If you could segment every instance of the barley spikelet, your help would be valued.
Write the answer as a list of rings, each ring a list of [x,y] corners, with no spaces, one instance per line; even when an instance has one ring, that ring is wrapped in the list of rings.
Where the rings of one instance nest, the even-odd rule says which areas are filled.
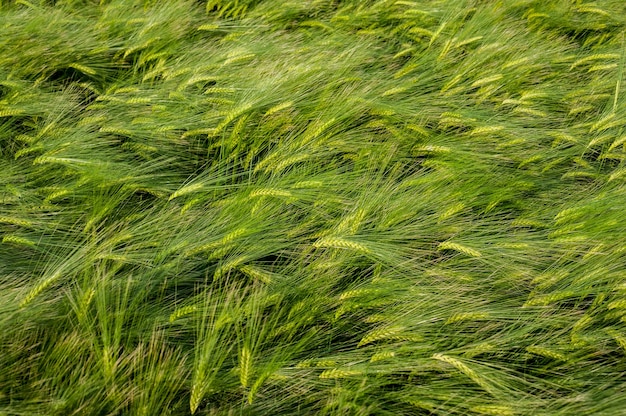
[[[608,180],[609,182],[620,178],[625,175],[626,175],[626,168],[622,168],[622,169],[617,170],[609,176]]]
[[[363,374],[359,371],[351,370],[343,370],[336,368],[335,369],[331,369],[323,371],[318,378],[323,379],[334,379],[345,378]]]
[[[468,366],[461,361],[453,357],[438,353],[432,355],[433,359],[449,364],[465,375],[486,391],[493,394],[493,388],[491,384],[481,377],[473,370]]]
[[[202,202],[203,202],[203,198],[199,197],[196,197],[185,203],[181,209],[180,213],[183,214],[187,211],[192,208],[196,205]]]
[[[303,181],[295,183],[292,187],[293,189],[312,188],[318,188],[322,186],[324,182],[318,181]]]
[[[405,87],[396,87],[387,90],[382,93],[382,97],[386,97],[392,95],[398,94],[404,92],[409,88]]]
[[[438,219],[438,222],[444,221],[465,209],[466,205],[463,203],[457,203],[441,214]]]
[[[85,160],[68,158],[66,157],[44,156],[40,156],[33,161],[33,165],[42,165],[48,163],[57,163],[61,165],[87,165],[91,162]]]
[[[339,300],[344,300],[360,296],[372,294],[377,292],[379,291],[375,289],[361,288],[362,289],[357,289],[351,290],[344,292],[339,296]]]
[[[272,171],[276,173],[281,171],[285,168],[296,163],[306,160],[311,155],[304,153],[296,155],[284,159],[280,162],[276,164],[268,166],[267,171]]]
[[[247,275],[264,283],[268,284],[272,282],[273,280],[271,273],[269,273],[259,268],[248,265],[237,268],[242,272]]]
[[[201,25],[195,30],[202,31],[213,31],[219,28],[219,25],[213,24],[203,24],[205,25]]]
[[[130,105],[139,104],[147,104],[153,101],[152,100],[152,99],[148,97],[133,97],[126,100],[125,101],[126,104],[132,104]]]
[[[178,319],[184,316],[195,312],[199,309],[197,305],[188,305],[181,308],[176,309],[170,316],[169,318],[169,322],[172,323]]]
[[[244,346],[240,352],[239,363],[239,367],[240,379],[241,385],[245,388],[247,388],[249,383],[250,378],[252,369],[252,356],[251,352],[249,348]]]
[[[521,168],[529,164],[531,164],[540,160],[542,160],[542,155],[534,155],[522,161],[518,166],[518,168]]]
[[[253,53],[249,53],[247,54],[243,54],[236,56],[231,57],[225,60],[223,64],[225,66],[236,63],[238,63],[250,60],[255,58],[257,56]]]
[[[396,336],[400,333],[406,329],[402,327],[384,327],[382,328],[376,329],[370,332],[361,339],[357,346],[359,347],[378,341],[392,338]]]
[[[72,63],[68,65],[68,66],[81,72],[86,75],[95,75],[97,72],[93,69],[85,65],[84,65],[77,63]]]
[[[530,346],[525,349],[530,353],[544,357],[562,361],[567,361],[567,358],[562,354],[541,346]]]
[[[393,56],[393,59],[397,59],[408,55],[411,55],[416,49],[412,47],[408,48],[407,48],[397,53]]]
[[[326,360],[318,360],[315,364],[316,367],[333,367],[337,365],[337,362],[334,360],[328,359],[324,359]]]
[[[317,127],[313,129],[307,134],[302,138],[301,145],[303,145],[319,137],[330,127],[335,123],[336,118],[332,118],[324,123],[318,123]]]
[[[24,110],[20,109],[3,109],[5,110],[0,110],[0,117],[7,117],[16,116],[20,115],[24,113]]]
[[[183,187],[171,194],[167,201],[170,201],[178,197],[191,193],[195,192],[203,188],[203,184],[201,183],[197,183],[195,184],[191,184]]]
[[[348,232],[350,234],[355,234],[359,227],[365,216],[365,210],[359,209],[353,213],[347,216],[340,222],[336,228],[337,232],[340,233]]]
[[[217,268],[214,274],[214,279],[218,279],[226,273],[232,269],[237,267],[249,260],[248,256],[243,255],[232,259],[226,262],[221,266]]]
[[[208,257],[209,260],[213,260],[222,258],[232,251],[236,248],[236,244],[231,244],[223,246],[220,241],[218,244],[216,248],[212,251]]]
[[[124,54],[123,57],[124,58],[128,57],[131,54],[142,49],[144,49],[151,45],[153,43],[161,39],[161,38],[157,36],[147,40],[147,41],[139,45],[134,46],[127,49]]]
[[[504,126],[485,126],[481,127],[478,127],[472,130],[469,134],[470,136],[474,136],[489,135],[500,132],[504,130]]]
[[[222,131],[225,127],[229,125],[232,121],[241,116],[253,108],[253,103],[245,103],[227,113],[226,114],[224,120],[216,127],[213,133],[215,135]]]
[[[546,306],[551,304],[577,295],[576,291],[561,291],[549,295],[545,295],[541,296],[533,297],[524,303],[523,307],[536,306]]]
[[[33,242],[26,238],[15,235],[5,235],[2,239],[2,243],[6,243],[31,247],[34,247],[36,244]]]
[[[291,192],[280,189],[274,188],[263,188],[254,190],[250,194],[250,198],[254,198],[258,196],[265,196],[286,197],[292,197],[293,195]]]
[[[617,54],[594,54],[578,60],[573,63],[570,68],[570,70],[575,68],[576,67],[589,62],[599,60],[619,59],[621,55]]]
[[[181,138],[185,138],[193,136],[203,135],[207,135],[211,136],[215,134],[215,128],[206,128],[202,129],[198,129],[190,130],[182,134]]]
[[[582,104],[584,105],[579,105],[575,106],[569,111],[568,115],[570,115],[570,116],[579,114],[587,112],[595,109],[596,107],[592,105],[588,104]]]
[[[488,343],[481,343],[471,348],[463,353],[463,356],[467,358],[471,358],[480,355],[480,354],[489,353],[493,352],[497,348],[494,344]]]
[[[61,277],[61,272],[57,272],[49,277],[42,280],[38,285],[34,287],[20,303],[20,307],[23,308],[27,306],[31,302],[48,287]]]
[[[294,103],[293,101],[287,101],[274,106],[269,109],[264,115],[266,117],[283,110],[291,107],[295,104]]]
[[[195,382],[192,385],[190,401],[190,410],[193,415],[199,406],[205,394],[205,390],[199,383]]]
[[[490,314],[485,312],[468,312],[464,313],[458,313],[451,316],[445,323],[448,324],[465,321],[482,320],[490,318]]]
[[[457,243],[447,241],[439,244],[438,249],[439,251],[446,250],[451,250],[459,252],[464,254],[470,257],[480,257],[483,255],[479,251]]]
[[[607,307],[608,307],[609,310],[616,309],[626,309],[626,299],[621,299],[619,300],[613,301],[609,303]]]
[[[503,76],[502,74],[497,74],[490,76],[479,79],[472,83],[470,87],[473,88],[481,87],[495,82],[500,80],[504,77]]]
[[[593,318],[589,315],[585,315],[581,318],[573,325],[572,330],[573,333],[578,332],[585,328],[585,327],[589,326],[589,324],[593,322]]]
[[[70,190],[59,190],[50,194],[44,201],[45,203],[49,203],[53,200],[58,199],[65,196],[70,194]]]
[[[228,87],[209,87],[211,88],[207,88],[204,92],[205,95],[212,94],[231,94],[237,91],[236,90],[236,89]],[[200,77],[198,78],[193,78],[191,79],[194,83],[200,81],[209,81],[216,80],[216,78],[212,77],[208,78],[204,77]]]
[[[352,241],[347,240],[339,237],[323,237],[316,241],[312,246],[322,248],[326,247],[331,248],[346,249],[350,249],[364,253],[371,253],[371,251],[365,246],[359,243]]]
[[[463,79],[463,75],[461,74],[457,74],[441,88],[441,93],[451,92],[449,91],[456,85]]]
[[[448,147],[436,145],[421,145],[419,146],[415,146],[411,151],[414,156],[425,156],[431,154],[443,154],[450,153],[451,149]]]
[[[609,148],[609,151],[613,150],[618,147],[626,144],[626,135],[624,135],[614,141]]]
[[[612,63],[614,64],[609,64],[595,65],[591,66],[588,70],[588,72],[603,71],[612,71],[619,67],[617,63]]]
[[[395,357],[395,352],[389,351],[381,351],[383,352],[376,353],[371,357],[370,362],[372,363],[384,360]]]
[[[24,219],[12,217],[4,216],[0,216],[0,224],[4,224],[15,225],[26,227],[30,227],[33,225],[32,221]]]
[[[486,415],[499,416],[515,416],[515,411],[511,408],[507,406],[491,405],[484,405],[482,406],[476,406],[471,408],[472,411],[478,413]]]
[[[373,314],[371,315],[370,315],[364,319],[364,322],[371,323],[386,322],[389,318],[390,317],[380,314]]]
[[[626,352],[626,336],[622,335],[621,333],[614,329],[611,328],[606,330],[606,333],[611,336],[622,349]]]
[[[113,126],[110,126],[106,127],[101,127],[98,131],[105,133],[109,133],[121,136],[132,136],[132,131],[126,129]]]
[[[513,113],[519,114],[523,114],[528,115],[534,117],[544,118],[548,115],[545,112],[538,110],[526,107],[516,107],[513,111]]]

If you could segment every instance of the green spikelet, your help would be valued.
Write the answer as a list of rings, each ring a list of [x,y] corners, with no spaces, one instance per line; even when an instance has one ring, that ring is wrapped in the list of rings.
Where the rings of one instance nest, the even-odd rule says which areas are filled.
[[[239,363],[240,382],[243,387],[246,388],[248,387],[251,375],[252,369],[252,356],[251,352],[249,348],[244,346],[240,352]]]
[[[169,322],[172,323],[177,320],[184,316],[191,314],[199,310],[197,305],[189,305],[184,307],[176,309],[170,316],[169,318]]]
[[[332,369],[326,370],[320,374],[319,379],[339,379],[353,377],[362,374],[360,371],[350,370],[346,370],[336,368]]]
[[[468,255],[466,256],[477,258],[483,256],[479,251],[461,244],[449,241],[445,241],[447,242],[440,243],[438,247],[438,251],[449,250],[456,251],[463,254]]]

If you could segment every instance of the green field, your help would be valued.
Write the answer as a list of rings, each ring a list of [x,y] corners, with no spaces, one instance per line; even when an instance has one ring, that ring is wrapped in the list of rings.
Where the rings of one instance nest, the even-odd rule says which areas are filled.
[[[164,0],[0,1],[0,416],[87,415],[496,415],[626,415],[626,3],[622,0]]]

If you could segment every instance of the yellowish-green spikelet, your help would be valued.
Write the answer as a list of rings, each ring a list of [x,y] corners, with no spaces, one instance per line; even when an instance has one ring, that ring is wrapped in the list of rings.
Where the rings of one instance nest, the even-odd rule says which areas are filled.
[[[42,281],[30,291],[23,299],[20,303],[20,307],[25,307],[29,304],[38,296],[48,287],[61,277],[61,272],[56,272],[50,276],[41,280]]]
[[[15,225],[26,227],[30,227],[34,224],[33,223],[32,221],[21,218],[12,217],[6,216],[0,216],[0,224],[4,224]]]
[[[372,363],[389,359],[395,357],[395,352],[391,351],[382,351],[377,353],[376,353],[370,358],[370,362]]]
[[[401,327],[385,327],[377,329],[370,332],[361,339],[357,346],[360,347],[378,341],[388,339],[392,339],[405,330],[405,328]]]
[[[466,206],[464,203],[457,203],[441,214],[438,219],[439,222],[444,221],[452,217],[456,214],[464,210]]]
[[[272,282],[273,280],[272,274],[261,269],[250,265],[240,266],[238,269],[247,275],[264,283],[268,284]]]
[[[530,346],[525,349],[532,354],[543,356],[544,357],[562,361],[566,361],[567,360],[566,356],[562,354],[548,348],[540,346]]]
[[[606,330],[607,334],[611,336],[619,346],[623,349],[625,354],[626,354],[626,335],[614,329],[610,328]]]
[[[360,226],[366,214],[365,210],[359,209],[354,212],[344,217],[337,227],[337,233],[344,233],[355,234]]]
[[[488,392],[493,392],[493,386],[489,383],[475,371],[458,359],[451,356],[439,353],[432,354],[433,359],[449,364],[465,375]]]
[[[331,369],[323,371],[318,378],[325,379],[338,379],[351,377],[363,374],[359,371],[353,370],[347,370],[336,368],[335,369]]]
[[[503,78],[503,74],[496,74],[494,75],[488,76],[475,81],[475,82],[471,84],[471,87],[474,88],[483,86],[500,80]]]
[[[467,321],[482,320],[490,318],[490,314],[485,312],[467,312],[463,313],[458,313],[451,316],[446,322],[446,324],[451,324],[453,323]]]
[[[294,102],[293,101],[286,101],[270,108],[264,115],[265,116],[269,116],[276,113],[294,106]]]
[[[171,314],[169,318],[169,322],[171,323],[186,315],[188,315],[198,311],[198,306],[196,305],[188,305],[177,309]]]
[[[340,300],[345,300],[360,296],[373,294],[379,291],[375,289],[365,288],[359,288],[361,289],[356,289],[343,292],[339,297]]]
[[[362,244],[339,237],[324,237],[319,239],[313,243],[313,247],[326,248],[350,249],[352,250],[364,253],[370,253],[371,250]]]
[[[0,117],[6,117],[17,116],[25,113],[26,112],[22,109],[0,109]]]
[[[309,158],[310,154],[306,153],[302,153],[284,159],[277,163],[272,165],[268,166],[267,170],[275,172],[279,172],[289,166],[303,161]]]
[[[321,360],[317,360],[314,365],[317,367],[332,367],[337,365],[337,361],[336,360],[328,359],[323,359]]]
[[[252,355],[250,350],[248,347],[244,346],[240,352],[239,363],[240,382],[243,387],[246,388],[248,387],[251,375],[252,367]]]
[[[595,54],[583,58],[576,61],[571,65],[570,69],[573,69],[580,65],[599,60],[604,60],[617,59],[621,58],[619,54]]]
[[[480,257],[483,255],[478,250],[471,248],[461,244],[449,241],[440,243],[437,249],[441,251],[444,250],[451,250],[459,252],[464,254],[470,257]]]
[[[492,135],[492,134],[500,132],[504,130],[504,126],[481,126],[483,127],[478,127],[472,130],[470,133],[471,136]]]
[[[21,237],[16,235],[10,234],[11,235],[7,235],[3,236],[2,241],[4,243],[33,247],[37,244],[36,243],[24,237]]]
[[[244,255],[232,259],[227,261],[217,268],[214,274],[214,279],[217,279],[223,276],[224,274],[237,267],[249,260],[248,256]]]
[[[288,191],[275,188],[261,188],[255,190],[250,193],[250,198],[253,198],[261,196],[284,197],[291,197],[294,195]]]
[[[626,309],[626,299],[620,299],[611,302],[608,304],[608,308],[609,310],[614,309]]]
[[[523,307],[536,306],[546,306],[554,303],[571,297],[576,295],[576,291],[561,291],[546,295],[532,296],[528,301],[524,303]]]
[[[303,136],[301,143],[303,145],[319,137],[328,129],[335,123],[335,118],[331,118],[331,119],[325,122],[318,122],[315,128],[309,129],[309,132]]]

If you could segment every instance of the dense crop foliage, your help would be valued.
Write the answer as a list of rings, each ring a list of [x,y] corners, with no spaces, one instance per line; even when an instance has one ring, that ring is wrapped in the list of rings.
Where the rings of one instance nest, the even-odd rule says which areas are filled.
[[[0,415],[582,415],[621,415],[626,407],[626,84],[626,3],[622,0],[354,0],[64,1],[0,1]]]

